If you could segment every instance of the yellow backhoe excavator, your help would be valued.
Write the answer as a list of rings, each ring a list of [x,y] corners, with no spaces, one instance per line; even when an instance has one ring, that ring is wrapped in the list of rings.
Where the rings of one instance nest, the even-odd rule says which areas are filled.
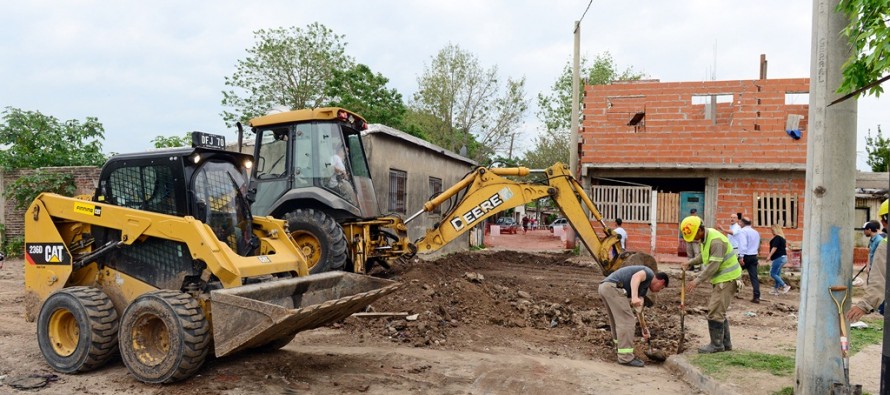
[[[255,213],[287,220],[289,231],[308,261],[311,274],[340,269],[363,274],[374,263],[383,264],[405,256],[436,251],[488,217],[505,210],[545,197],[553,199],[604,271],[608,273],[625,264],[646,264],[655,267],[655,260],[650,254],[619,252],[618,240],[581,187],[561,163],[544,170],[532,171],[526,168],[477,168],[462,180],[423,206],[426,212],[448,201],[452,203],[439,225],[415,243],[410,243],[406,223],[417,217],[422,211],[403,222],[397,215],[380,216],[361,135],[367,124],[361,116],[343,108],[331,107],[282,112],[251,119],[250,126],[256,138],[254,152],[256,160],[247,194]],[[514,181],[504,176],[526,176],[532,174],[544,174],[547,180],[527,183]],[[582,202],[602,226],[605,235],[599,236],[582,208]],[[620,255],[612,257],[613,249]]]

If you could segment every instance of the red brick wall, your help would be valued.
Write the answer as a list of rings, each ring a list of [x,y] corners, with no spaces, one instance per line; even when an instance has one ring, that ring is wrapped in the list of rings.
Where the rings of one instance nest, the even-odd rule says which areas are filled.
[[[806,132],[800,140],[794,140],[785,133],[786,117],[791,114],[807,115],[808,104],[785,105],[785,93],[807,93],[809,88],[809,78],[792,79],[690,82],[670,82],[644,81],[585,87],[582,132],[582,163],[686,163],[690,164],[787,163],[806,165]],[[693,95],[733,94],[733,103],[718,103],[716,124],[705,118],[704,104],[692,104]],[[645,111],[644,126],[637,128],[627,125],[633,114],[640,111]],[[807,124],[805,117],[801,120],[800,129],[805,131]]]
[[[803,234],[805,174],[800,173],[799,177],[791,179],[780,177],[773,177],[755,178],[751,176],[735,178],[727,177],[718,179],[718,197],[716,223],[728,228],[731,214],[740,212],[745,216],[753,219],[756,208],[753,197],[755,193],[772,193],[797,195],[797,228],[785,227],[783,231],[790,247],[800,248]],[[758,227],[753,228],[760,233],[762,242],[760,252],[761,257],[765,257],[769,251],[768,242],[773,236],[769,227]]]
[[[91,166],[79,166],[75,167],[49,167],[40,169],[48,172],[73,174],[77,190],[76,194],[93,194],[100,175],[100,168]],[[6,228],[6,237],[13,238],[24,235],[24,210],[15,210],[15,202],[10,200],[4,199],[5,217],[3,220]],[[35,172],[35,170],[28,169],[26,170],[16,170],[3,173],[3,184],[7,188],[16,180],[23,175]]]
[[[651,247],[650,236],[650,228],[649,224],[641,223],[629,223],[625,222],[622,227],[628,232],[628,241],[627,250],[632,251],[636,251],[649,252]],[[679,227],[677,223],[658,223],[656,239],[656,253],[676,253],[679,240]]]
[[[804,192],[805,180],[803,172],[796,176],[785,177],[772,175],[756,178],[756,173],[749,173],[745,175],[720,177],[717,183],[717,201],[715,224],[729,228],[729,216],[740,211],[744,216],[753,217],[755,208],[754,193],[775,193],[797,195],[797,228],[783,228],[789,247],[800,248],[803,236],[804,202]],[[676,254],[679,246],[679,224],[659,222],[657,226],[656,243],[656,253]],[[650,227],[648,223],[632,223],[626,222],[622,225],[628,233],[628,250],[650,252]],[[760,256],[765,258],[769,251],[768,243],[772,236],[770,228],[754,226],[761,236]]]
[[[587,164],[627,165],[628,169],[639,168],[639,164],[694,167],[700,169],[698,176],[719,177],[716,188],[716,202],[705,202],[716,207],[715,222],[728,227],[729,214],[740,212],[751,217],[756,208],[753,197],[754,193],[789,193],[798,197],[797,228],[784,228],[786,237],[792,246],[800,247],[802,237],[805,175],[801,171],[770,172],[725,172],[726,165],[790,165],[800,168],[806,164],[806,132],[800,140],[794,140],[785,133],[786,118],[791,114],[802,115],[799,128],[806,131],[808,106],[806,102],[786,105],[786,93],[806,93],[809,89],[809,78],[792,79],[680,82],[637,81],[585,87],[582,129],[581,162]],[[679,244],[678,223],[657,223],[656,253],[677,253]],[[649,224],[624,223],[629,235],[629,250],[650,251]],[[716,121],[706,119],[705,104],[693,104],[694,95],[706,100],[709,95],[732,95],[732,103],[716,103]],[[768,241],[773,236],[768,227],[756,227],[762,238],[761,256],[768,253]],[[636,112],[645,112],[643,123],[629,127],[628,123]],[[674,177],[689,177],[679,172]]]

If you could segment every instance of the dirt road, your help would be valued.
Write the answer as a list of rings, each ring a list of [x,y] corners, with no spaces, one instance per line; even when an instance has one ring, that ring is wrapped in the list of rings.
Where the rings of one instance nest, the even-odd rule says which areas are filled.
[[[371,306],[378,312],[405,312],[418,315],[415,321],[398,318],[348,318],[344,322],[301,334],[287,347],[272,353],[247,353],[208,361],[198,375],[182,383],[164,386],[143,384],[130,377],[119,359],[96,371],[79,375],[61,375],[38,392],[48,394],[84,393],[101,395],[125,393],[190,394],[364,393],[377,394],[408,393],[602,393],[606,394],[669,393],[696,393],[658,364],[650,363],[643,370],[616,365],[603,306],[595,288],[602,276],[593,263],[562,253],[526,253],[496,249],[451,255],[434,261],[418,259],[375,275],[401,281],[405,287]],[[25,322],[22,312],[23,279],[20,261],[9,261],[0,272],[0,374],[6,380],[33,373],[52,374],[37,348],[34,324]],[[737,299],[730,314],[737,349],[794,349],[796,319],[792,319],[797,297],[794,293],[757,305]],[[658,295],[657,306],[646,312],[653,336],[653,347],[675,352],[679,323],[676,307],[679,291],[676,277],[670,287]],[[702,313],[708,291],[696,290],[689,300],[687,344],[693,353],[706,331]],[[777,381],[752,375],[749,393],[772,393]],[[528,235],[500,235],[500,240],[535,249]],[[638,355],[644,359],[642,342],[638,341]],[[680,271],[665,267],[675,277]],[[0,392],[13,391],[4,385]]]
[[[635,393],[656,388],[672,393],[689,393],[692,389],[658,366],[635,370],[614,364],[614,354],[609,350],[600,302],[593,285],[599,275],[596,269],[571,262],[568,255],[535,255],[510,252],[457,254],[434,262],[418,260],[381,275],[407,283],[404,289],[372,306],[379,312],[396,311],[418,314],[418,320],[349,318],[342,323],[300,334],[290,345],[274,353],[247,353],[228,358],[209,360],[197,376],[183,383],[165,386],[142,384],[131,377],[118,359],[92,373],[62,376],[39,391],[48,394],[117,394],[121,393],[212,394],[295,393],[301,392],[392,393]],[[21,305],[23,290],[22,261],[9,261],[0,272],[0,360],[0,374],[7,381],[26,374],[52,374],[37,348],[34,323],[24,322]]]

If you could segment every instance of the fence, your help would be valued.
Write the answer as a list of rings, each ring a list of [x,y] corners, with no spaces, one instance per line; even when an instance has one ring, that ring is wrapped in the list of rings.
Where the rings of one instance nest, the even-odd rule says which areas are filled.
[[[657,206],[656,221],[660,223],[679,223],[679,207],[680,195],[677,193],[665,193],[659,192],[657,195]]]
[[[594,185],[591,190],[591,199],[597,205],[602,216],[607,220],[613,220],[620,217],[625,222],[649,222],[650,218],[651,194],[651,187],[625,186],[610,186]]]
[[[796,194],[764,193],[755,192],[753,196],[753,206],[756,210],[753,226],[768,227],[777,224],[785,228],[797,228],[797,220],[798,200]]]

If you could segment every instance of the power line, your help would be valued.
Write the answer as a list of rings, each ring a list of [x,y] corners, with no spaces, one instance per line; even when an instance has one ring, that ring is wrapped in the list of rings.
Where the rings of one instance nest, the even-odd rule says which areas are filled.
[[[585,10],[582,14],[581,18],[579,19],[579,23],[581,22],[589,9],[593,1],[594,0],[590,0]]]

